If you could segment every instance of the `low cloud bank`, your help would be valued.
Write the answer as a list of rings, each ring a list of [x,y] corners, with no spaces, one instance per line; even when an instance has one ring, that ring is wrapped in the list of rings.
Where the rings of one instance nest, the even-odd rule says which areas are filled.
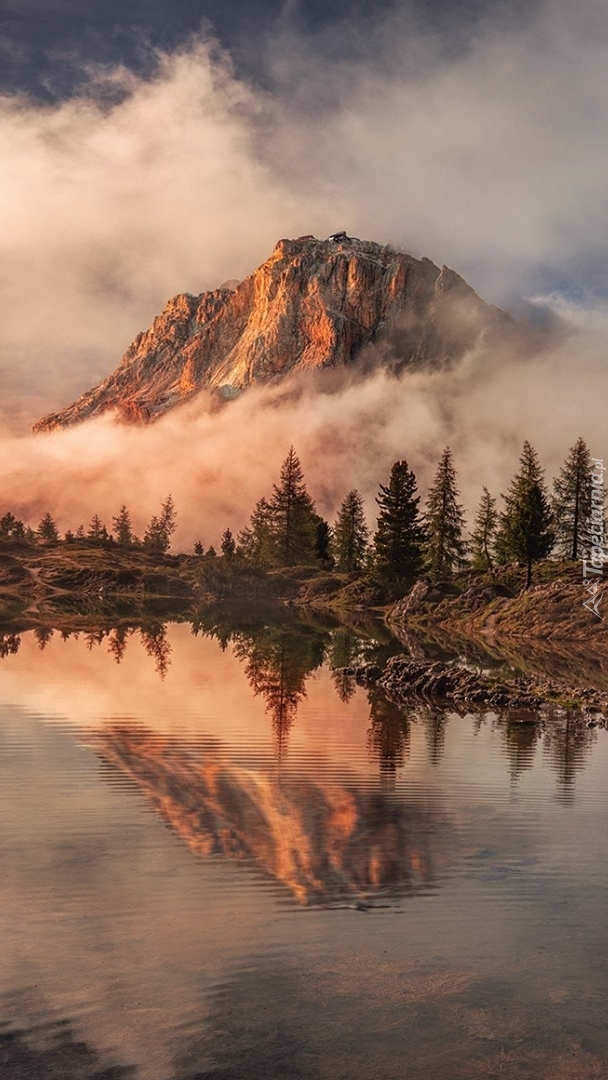
[[[0,442],[0,512],[9,509],[33,523],[49,508],[63,530],[87,523],[95,512],[109,525],[122,502],[128,504],[140,535],[168,492],[173,493],[180,521],[174,547],[188,550],[196,539],[216,544],[224,528],[242,529],[259,497],[270,494],[289,445],[293,442],[302,462],[308,486],[321,513],[332,519],[345,493],[355,486],[364,494],[370,523],[375,520],[375,496],[395,460],[405,457],[416,471],[423,496],[432,479],[441,450],[449,444],[454,452],[461,492],[469,513],[474,513],[483,484],[498,496],[516,469],[523,439],[533,442],[551,479],[579,434],[585,437],[594,456],[602,457],[605,449],[605,321],[594,315],[593,324],[530,359],[472,353],[452,372],[406,373],[396,379],[381,369],[363,380],[336,376],[325,382],[322,375],[249,390],[216,412],[205,394],[146,428],[121,426],[110,416],[46,435],[6,436]]]

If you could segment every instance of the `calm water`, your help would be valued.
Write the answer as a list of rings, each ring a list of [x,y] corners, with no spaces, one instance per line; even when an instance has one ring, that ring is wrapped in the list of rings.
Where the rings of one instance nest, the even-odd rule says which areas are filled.
[[[194,635],[189,624],[62,638],[59,633],[24,633],[19,643],[5,638],[0,670],[1,1077],[14,1080],[134,1077],[143,1080],[326,1078],[332,1080],[606,1079],[608,1075],[608,859],[608,732],[575,729],[566,722],[520,727],[492,714],[462,716],[429,708],[402,709],[330,672],[327,660],[342,663],[390,649],[389,644],[285,616],[280,626],[209,615]]]

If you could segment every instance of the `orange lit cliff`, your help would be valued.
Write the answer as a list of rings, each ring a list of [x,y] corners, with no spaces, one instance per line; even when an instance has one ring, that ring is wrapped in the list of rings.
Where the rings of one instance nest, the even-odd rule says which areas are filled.
[[[68,407],[41,419],[34,430],[43,431],[74,424],[113,409],[125,421],[149,421],[206,388],[227,399],[251,384],[276,380],[292,372],[348,366],[372,360],[370,346],[378,346],[373,357],[394,367],[437,366],[457,360],[482,340],[490,343],[514,332],[516,324],[503,312],[484,303],[462,278],[446,267],[441,270],[426,258],[419,260],[394,248],[356,239],[320,240],[309,237],[280,241],[269,259],[235,288],[222,288],[196,296],[184,292],[171,299],[149,329],[137,336],[114,373]]]

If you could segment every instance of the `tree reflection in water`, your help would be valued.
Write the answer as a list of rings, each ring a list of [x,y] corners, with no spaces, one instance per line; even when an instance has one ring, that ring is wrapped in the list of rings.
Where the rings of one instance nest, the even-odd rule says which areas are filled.
[[[167,638],[167,625],[162,623],[156,623],[141,628],[140,633],[141,640],[147,655],[154,659],[155,669],[161,680],[165,678],[169,667],[172,647]]]
[[[569,802],[573,796],[576,776],[586,765],[591,749],[597,738],[596,731],[576,721],[569,713],[558,722],[545,728],[543,743],[543,748],[558,777],[560,800]]]
[[[354,676],[343,671],[362,663],[364,659],[361,638],[357,637],[350,629],[338,628],[332,634],[327,653],[327,660],[332,670],[332,677],[339,699],[345,703],[351,699],[356,690],[356,684]]]
[[[576,775],[585,768],[597,735],[593,728],[588,728],[584,717],[569,710],[550,710],[540,714],[528,711],[504,710],[499,713],[480,713],[475,725],[478,732],[487,722],[500,733],[512,781],[516,782],[526,770],[532,769],[539,745],[557,777],[559,796],[564,801],[572,800]]]
[[[48,643],[53,636],[54,632],[53,628],[46,626],[42,626],[34,629],[34,634],[40,650],[44,651]]]
[[[423,713],[425,727],[429,761],[434,766],[438,766],[444,754],[446,732],[448,719],[448,714],[445,709],[436,708],[429,706]]]
[[[120,626],[114,628],[108,636],[108,651],[114,658],[117,664],[120,664],[124,656],[127,646],[128,639],[134,631],[132,627]]]
[[[0,659],[4,658],[11,655],[15,655],[18,653],[21,643],[21,638],[18,634],[11,632],[0,633]]]
[[[191,633],[214,639],[223,651],[231,646],[255,695],[263,699],[274,730],[277,758],[283,760],[287,752],[289,739],[300,705],[307,695],[306,682],[323,664],[328,664],[338,699],[346,705],[358,691],[354,670],[365,663],[382,663],[400,645],[372,622],[362,628],[342,625],[330,616],[298,612],[291,608],[259,604],[205,605],[190,623]],[[514,784],[532,767],[539,745],[557,777],[561,799],[572,799],[577,774],[585,767],[597,734],[579,713],[565,710],[520,713],[513,710],[475,713],[474,730],[489,724],[501,737],[511,780]],[[378,688],[367,689],[370,710],[367,743],[371,759],[377,761],[383,783],[390,786],[409,759],[413,724],[424,729],[429,763],[438,767],[443,756],[448,725],[457,709],[415,700],[392,704]],[[106,642],[109,655],[120,665],[131,640],[139,638],[161,681],[167,677],[173,655],[166,622],[161,618],[148,618],[74,630],[64,627],[58,632],[62,641],[81,637],[90,651]],[[7,628],[0,632],[0,660],[16,656],[22,644],[22,632]],[[52,625],[42,624],[31,629],[40,652],[45,652],[56,631]]]
[[[277,755],[280,761],[287,749],[289,733],[294,723],[300,702],[306,697],[306,682],[310,675],[324,663],[329,640],[329,632],[297,618],[291,613],[273,613],[273,619],[249,610],[239,614],[220,609],[206,609],[193,626],[193,634],[201,633],[215,638],[224,650],[230,642],[236,657],[244,663],[244,671],[254,694],[263,697],[275,733]]]
[[[410,754],[411,724],[415,721],[414,712],[411,707],[396,705],[388,700],[381,690],[373,688],[368,694],[370,709],[370,727],[368,731],[368,747],[371,758],[378,761],[382,779],[390,785],[395,781],[397,770],[403,766]]]

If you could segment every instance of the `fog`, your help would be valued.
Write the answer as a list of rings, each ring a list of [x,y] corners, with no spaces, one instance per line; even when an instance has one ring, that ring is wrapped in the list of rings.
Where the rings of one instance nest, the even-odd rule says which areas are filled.
[[[341,29],[351,37],[343,55],[335,29],[304,36],[284,20],[256,59],[264,77],[253,84],[236,75],[229,55],[201,36],[171,55],[158,52],[151,76],[136,76],[127,69],[89,68],[80,96],[44,107],[17,95],[0,99],[0,232],[2,247],[0,278],[0,510],[9,507],[31,521],[50,508],[63,528],[74,527],[98,511],[108,521],[125,500],[141,529],[169,490],[178,504],[181,544],[217,542],[219,529],[242,527],[257,497],[268,491],[291,442],[295,444],[320,511],[331,515],[350,486],[362,489],[372,516],[374,494],[396,458],[407,457],[425,489],[443,446],[453,446],[465,503],[475,506],[482,483],[498,494],[514,470],[523,438],[531,439],[551,475],[580,432],[602,457],[607,320],[599,284],[605,264],[608,146],[598,135],[608,124],[604,48],[608,11],[599,0],[584,0],[575,7],[553,0],[518,20],[489,15],[472,37],[450,48],[449,27],[441,40],[402,11],[381,17],[359,42],[357,24]],[[516,297],[540,297],[575,326],[577,334],[532,360],[503,356],[491,366],[474,354],[451,375],[405,376],[398,386],[382,373],[319,396],[304,383],[288,401],[277,387],[252,390],[219,413],[210,413],[203,400],[147,429],[122,429],[109,418],[63,433],[33,438],[25,433],[39,415],[63,406],[110,372],[133,338],[177,291],[199,292],[250,272],[268,256],[277,238],[311,232],[321,236],[340,228],[447,263],[462,273],[486,300],[507,304]]]
[[[364,494],[370,524],[375,520],[377,484],[387,482],[392,462],[405,457],[415,470],[423,499],[444,446],[449,444],[454,452],[460,489],[470,517],[474,512],[484,483],[495,496],[504,490],[516,469],[523,439],[530,439],[551,479],[580,433],[586,438],[594,457],[604,454],[605,324],[600,320],[529,359],[472,353],[452,372],[406,373],[395,379],[381,369],[365,379],[305,377],[278,385],[251,388],[216,412],[204,394],[168,414],[146,428],[118,425],[111,414],[72,428],[36,436],[6,436],[0,445],[0,474],[4,505],[34,524],[50,508],[62,529],[86,525],[95,512],[109,525],[123,501],[129,506],[139,535],[168,492],[172,492],[178,511],[177,549],[189,549],[196,539],[217,546],[222,530],[243,528],[258,498],[270,493],[291,442],[301,460],[309,489],[321,513],[332,519],[344,495],[355,486]]]

